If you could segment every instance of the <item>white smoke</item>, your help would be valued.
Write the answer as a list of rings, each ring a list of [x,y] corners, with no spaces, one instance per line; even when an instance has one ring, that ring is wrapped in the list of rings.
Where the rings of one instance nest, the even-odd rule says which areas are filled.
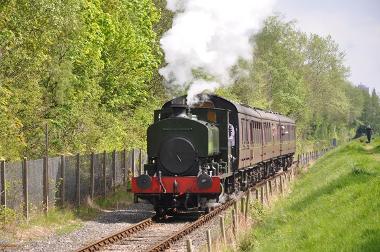
[[[163,75],[169,85],[191,85],[188,94],[188,103],[193,103],[193,96],[206,90],[212,91],[221,86],[227,85],[231,83],[230,69],[241,59],[249,60],[252,56],[252,47],[249,42],[252,35],[258,31],[264,18],[271,13],[274,0],[263,0],[259,1],[251,0],[167,0],[167,8],[176,13],[172,27],[164,36],[161,40],[161,46],[165,53],[166,66],[160,70],[160,74]],[[194,70],[200,70],[208,75],[207,80],[202,79],[199,75],[194,75]],[[212,81],[209,81],[211,75]]]

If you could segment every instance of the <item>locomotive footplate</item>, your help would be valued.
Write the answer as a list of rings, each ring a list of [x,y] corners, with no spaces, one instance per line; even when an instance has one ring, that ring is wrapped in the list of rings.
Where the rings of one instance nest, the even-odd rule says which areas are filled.
[[[143,178],[138,177],[132,178],[132,192],[138,194],[165,194],[165,193],[169,194],[182,195],[188,193],[213,194],[221,194],[221,182],[220,177],[214,176],[206,178],[206,177],[193,176],[179,177],[150,177],[150,179],[146,178],[148,175],[142,175],[140,176],[147,176]]]

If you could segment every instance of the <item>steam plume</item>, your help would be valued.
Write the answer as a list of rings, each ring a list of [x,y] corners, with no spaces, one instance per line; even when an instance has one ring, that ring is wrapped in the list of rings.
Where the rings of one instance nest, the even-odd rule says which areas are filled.
[[[164,36],[161,40],[161,46],[165,53],[166,66],[160,70],[160,74],[163,75],[169,85],[181,85],[179,86],[191,85],[188,94],[188,102],[192,104],[194,95],[200,93],[205,90],[214,90],[223,85],[231,84],[230,69],[241,59],[249,60],[252,54],[252,48],[249,42],[250,37],[260,28],[261,23],[265,17],[271,13],[274,0],[263,0],[259,1],[251,0],[168,0],[166,7],[176,13],[172,27]]]

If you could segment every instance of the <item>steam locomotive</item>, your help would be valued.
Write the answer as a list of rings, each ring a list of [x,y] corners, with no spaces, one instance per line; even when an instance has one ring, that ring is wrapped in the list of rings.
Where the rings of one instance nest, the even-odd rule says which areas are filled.
[[[144,199],[153,204],[158,215],[173,215],[180,212],[194,211],[199,212],[208,211],[213,204],[219,202],[223,195],[229,195],[241,190],[245,190],[249,187],[281,170],[285,170],[291,166],[295,152],[296,128],[295,121],[283,115],[239,104],[215,95],[198,95],[196,103],[188,107],[186,96],[178,97],[165,103],[162,108],[154,112],[154,122],[147,130],[147,146],[148,162],[144,167],[144,173],[132,179],[132,191],[137,199]]]

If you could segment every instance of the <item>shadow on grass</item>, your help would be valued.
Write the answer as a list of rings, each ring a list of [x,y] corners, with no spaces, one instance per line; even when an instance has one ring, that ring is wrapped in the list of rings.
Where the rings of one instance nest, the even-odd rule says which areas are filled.
[[[367,229],[362,232],[361,237],[360,236],[362,242],[352,251],[380,251],[380,229]]]
[[[293,211],[301,211],[308,206],[319,199],[321,197],[333,194],[337,191],[354,184],[359,184],[368,182],[368,177],[374,175],[370,173],[359,168],[354,168],[351,172],[332,181],[325,186],[316,190],[301,200],[294,203],[292,205],[290,208]]]

